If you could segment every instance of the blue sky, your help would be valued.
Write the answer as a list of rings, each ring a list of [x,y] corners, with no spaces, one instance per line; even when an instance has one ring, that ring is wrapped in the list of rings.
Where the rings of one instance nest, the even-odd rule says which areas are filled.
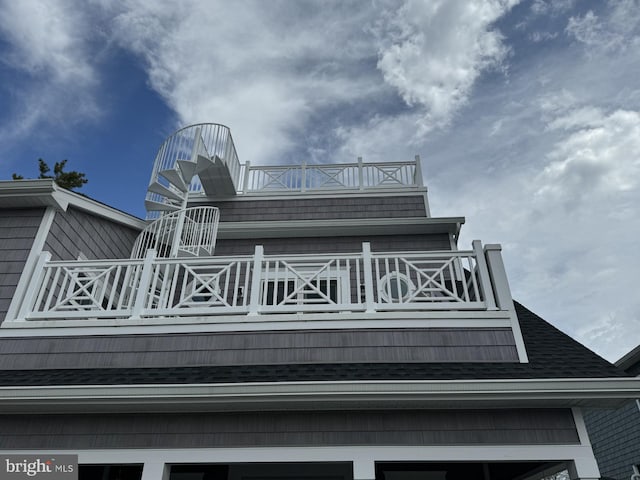
[[[181,126],[199,122],[223,123],[230,126],[241,160],[261,164],[320,162],[406,160],[420,153],[434,216],[465,215],[467,219],[460,245],[466,249],[474,238],[501,244],[515,297],[611,361],[640,343],[640,297],[637,293],[640,169],[640,1],[516,0],[237,1],[69,0],[0,0],[0,179],[15,173],[36,177],[39,156],[51,163],[68,158],[68,168],[85,172],[89,180],[82,193],[136,215],[144,216],[143,201],[156,151],[166,136]]]

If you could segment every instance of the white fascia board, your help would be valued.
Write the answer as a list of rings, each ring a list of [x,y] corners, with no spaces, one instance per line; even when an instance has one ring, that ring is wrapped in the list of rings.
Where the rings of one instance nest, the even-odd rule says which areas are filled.
[[[373,197],[394,196],[411,196],[422,195],[428,192],[428,188],[423,186],[417,187],[404,186],[400,187],[390,187],[364,190],[350,189],[295,191],[287,191],[279,190],[242,193],[237,195],[223,196],[208,196],[202,192],[190,192],[188,202],[190,207],[194,204],[204,203],[209,205],[213,202],[218,201],[241,201],[270,200],[289,200],[293,197],[308,199],[333,198]]]
[[[68,206],[68,199],[54,181],[49,179],[38,179],[36,180],[22,180],[0,181],[0,207],[7,208],[30,208],[51,206],[59,210],[65,210]]]
[[[245,383],[140,385],[19,386],[0,387],[0,409],[6,413],[81,411],[156,411],[205,410],[210,411],[307,409],[312,408],[463,408],[531,406],[543,407],[572,406],[603,401],[621,402],[640,396],[640,378],[581,379],[432,380],[406,380]]]
[[[266,238],[315,236],[358,235],[374,235],[447,233],[458,235],[461,225],[465,223],[465,217],[442,217],[438,218],[416,217],[407,217],[403,218],[334,219],[318,220],[296,220],[249,222],[220,222],[218,229],[218,238],[224,239],[233,238]]]
[[[0,181],[0,207],[15,208],[43,207],[52,206],[59,210],[64,211],[70,206],[136,229],[144,229],[148,223],[136,217],[74,192],[60,187],[51,179],[36,179],[32,180]]]

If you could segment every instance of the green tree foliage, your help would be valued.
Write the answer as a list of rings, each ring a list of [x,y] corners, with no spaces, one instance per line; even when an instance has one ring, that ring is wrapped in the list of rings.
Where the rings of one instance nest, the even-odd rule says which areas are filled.
[[[76,171],[65,172],[64,170],[67,160],[63,160],[54,164],[53,173],[55,175],[48,175],[51,169],[43,159],[38,159],[40,172],[39,179],[53,179],[60,187],[68,189],[80,188],[88,182],[84,174]],[[13,180],[19,180],[24,179],[24,177],[15,173],[12,176]]]

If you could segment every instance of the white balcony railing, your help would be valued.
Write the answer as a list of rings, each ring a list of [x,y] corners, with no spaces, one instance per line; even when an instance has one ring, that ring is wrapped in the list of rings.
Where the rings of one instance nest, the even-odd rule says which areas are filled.
[[[504,309],[506,299],[493,298],[506,290],[495,282],[505,282],[500,273],[503,269],[499,251],[483,249],[478,240],[470,251],[408,252],[384,253],[371,252],[368,243],[363,243],[362,252],[349,254],[289,255],[264,255],[262,246],[257,246],[253,256],[181,258],[159,258],[151,249],[143,259],[74,261],[50,261],[50,253],[44,252],[40,257],[25,293],[17,320],[158,318],[228,315],[249,315],[310,312],[365,312],[411,310],[489,310]]]
[[[389,162],[365,163],[360,159],[355,163],[314,165],[310,164],[273,166],[261,166],[253,167],[247,162],[244,166],[244,179],[243,190],[245,194],[269,192],[297,192],[331,190],[360,190],[401,187],[417,187],[422,186],[422,176],[419,156],[414,161],[406,162]]]

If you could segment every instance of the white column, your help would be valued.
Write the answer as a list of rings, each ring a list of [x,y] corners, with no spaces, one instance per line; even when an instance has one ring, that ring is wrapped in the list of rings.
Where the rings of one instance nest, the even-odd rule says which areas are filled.
[[[153,462],[144,462],[141,480],[169,480],[169,466],[164,463],[155,461]]]
[[[586,457],[575,458],[567,463],[570,480],[600,480],[600,473],[596,462],[594,456]]]
[[[367,456],[359,455],[354,458],[353,463],[353,480],[375,480],[375,462],[373,458]]]

